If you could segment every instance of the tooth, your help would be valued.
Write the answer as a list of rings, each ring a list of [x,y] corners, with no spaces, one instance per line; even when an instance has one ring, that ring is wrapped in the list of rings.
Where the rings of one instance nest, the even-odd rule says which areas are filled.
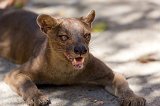
[[[82,62],[84,62],[84,58],[82,58]]]
[[[73,63],[76,63],[76,59],[72,60],[75,62]]]

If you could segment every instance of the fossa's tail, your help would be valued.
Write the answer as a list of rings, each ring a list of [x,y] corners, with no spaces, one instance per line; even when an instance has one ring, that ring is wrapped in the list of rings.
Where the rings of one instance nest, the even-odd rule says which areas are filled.
[[[0,16],[2,16],[2,15],[10,10],[20,9],[24,7],[22,6],[25,6],[28,2],[30,0],[1,0],[3,1],[0,0]]]
[[[12,7],[13,7],[15,0],[0,0],[0,15],[5,11]]]

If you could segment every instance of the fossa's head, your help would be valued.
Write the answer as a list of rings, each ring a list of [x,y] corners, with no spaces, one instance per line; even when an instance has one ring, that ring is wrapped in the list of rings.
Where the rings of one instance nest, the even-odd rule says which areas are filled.
[[[93,9],[86,17],[76,18],[55,18],[48,15],[42,15],[38,16],[37,21],[37,22],[41,29],[46,35],[46,37],[48,37],[50,44],[54,50],[54,51],[59,52],[59,54],[72,64],[73,68],[78,70],[83,69],[83,68],[85,65],[86,57],[88,56],[89,50],[88,46],[91,38],[91,25],[95,17],[95,12]]]

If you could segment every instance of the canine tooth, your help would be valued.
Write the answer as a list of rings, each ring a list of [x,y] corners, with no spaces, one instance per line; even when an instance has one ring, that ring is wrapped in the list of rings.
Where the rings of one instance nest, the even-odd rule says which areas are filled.
[[[84,58],[82,58],[82,62],[84,62]]]

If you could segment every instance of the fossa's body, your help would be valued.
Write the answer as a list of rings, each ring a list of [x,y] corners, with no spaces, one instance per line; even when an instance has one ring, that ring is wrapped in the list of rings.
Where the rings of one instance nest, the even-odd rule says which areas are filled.
[[[91,11],[86,17],[76,18],[55,18],[48,15],[38,15],[34,13],[22,10],[16,10],[18,11],[7,12],[3,13],[0,18],[0,56],[8,59],[14,62],[22,65],[8,73],[5,78],[5,82],[10,85],[12,89],[20,95],[26,101],[28,105],[35,106],[45,106],[50,104],[50,101],[47,96],[40,92],[36,86],[36,84],[54,84],[58,85],[69,84],[67,85],[76,84],[92,84],[101,85],[105,87],[109,92],[117,96],[122,99],[121,106],[145,106],[145,99],[134,94],[132,90],[130,89],[126,80],[122,75],[115,73],[109,68],[101,61],[89,53],[89,49],[88,47],[91,35],[91,24],[93,21],[95,16],[95,12]]]

